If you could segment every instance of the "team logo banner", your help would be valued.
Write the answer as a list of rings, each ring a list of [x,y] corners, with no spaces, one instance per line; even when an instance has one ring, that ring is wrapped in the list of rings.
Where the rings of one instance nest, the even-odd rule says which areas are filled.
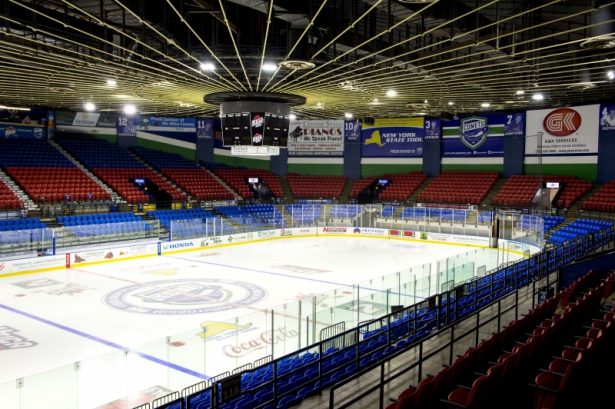
[[[586,154],[598,154],[598,138],[599,130],[597,118],[599,118],[599,104],[575,107],[527,111],[527,121],[525,149],[525,154],[529,156],[547,155]]]
[[[343,156],[344,148],[344,120],[299,120],[290,122],[288,145],[288,155],[296,157],[339,157]]]
[[[600,111],[600,131],[610,131],[615,130],[615,105],[612,104],[608,105],[602,105]]]
[[[443,157],[502,157],[504,152],[504,140],[505,136],[524,135],[525,114],[494,114],[476,115],[449,122],[443,129]]]
[[[10,123],[0,123],[0,139],[43,139],[46,137],[45,128],[41,125],[14,124]]]
[[[423,141],[425,137],[424,118],[387,118],[386,119],[376,118],[373,125],[368,125],[364,124],[361,132],[362,148],[362,157],[422,157],[423,151]]]

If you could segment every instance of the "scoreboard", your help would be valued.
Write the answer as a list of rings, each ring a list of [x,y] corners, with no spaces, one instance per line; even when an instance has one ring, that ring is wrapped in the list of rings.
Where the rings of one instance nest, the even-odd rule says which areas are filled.
[[[226,113],[221,116],[222,134],[223,142],[224,146],[271,146],[286,147],[287,145],[290,122],[289,116],[275,114],[264,112],[241,112],[239,113]]]

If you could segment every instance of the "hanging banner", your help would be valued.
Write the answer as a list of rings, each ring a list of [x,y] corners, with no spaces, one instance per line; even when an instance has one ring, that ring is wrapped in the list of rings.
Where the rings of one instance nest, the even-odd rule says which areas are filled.
[[[504,140],[505,136],[523,135],[525,117],[523,113],[511,114],[499,114],[490,113],[486,114],[475,115],[448,122],[443,128],[443,157],[504,157]]]
[[[527,120],[525,150],[525,156],[591,155],[596,155],[598,151],[599,117],[601,119],[599,105],[588,105],[584,106],[527,111]]]
[[[347,143],[359,143],[361,135],[361,124],[359,120],[344,120],[344,141]]]
[[[118,116],[116,113],[106,112],[99,113],[97,112],[85,112],[63,111],[56,111],[56,121],[57,125],[66,126],[71,126],[83,128],[91,128],[95,127],[102,128],[112,128],[116,126]]]
[[[430,140],[435,139],[439,140],[441,136],[441,119],[425,119],[425,135],[424,140]]]
[[[214,119],[200,119],[200,118],[196,120],[197,130],[197,139],[213,139],[214,133]]]
[[[343,156],[344,148],[344,120],[296,120],[290,122],[290,129],[288,141],[288,155],[296,157],[339,157]]]
[[[611,131],[615,130],[615,104],[609,104],[607,105],[601,105],[600,112],[600,131]]]
[[[194,131],[196,127],[196,119],[192,117],[187,118],[173,117],[167,117],[149,116],[144,118],[140,125],[140,130],[167,130],[171,128],[177,131],[184,131],[187,129]],[[155,129],[157,128],[163,128],[161,129]]]
[[[188,118],[172,117],[146,116],[148,117],[142,117],[137,129],[137,137],[160,143],[171,144],[194,150],[196,141],[197,123],[196,118],[192,117]],[[179,144],[175,141],[181,141]]]
[[[424,118],[420,117],[416,118],[378,118],[374,119],[374,123],[369,125],[363,124],[361,133],[362,145],[362,157],[422,157],[423,151],[423,142],[425,135]]]
[[[117,127],[117,137],[136,137],[137,130],[137,126],[140,121],[139,115],[129,116],[124,115],[118,116]]]

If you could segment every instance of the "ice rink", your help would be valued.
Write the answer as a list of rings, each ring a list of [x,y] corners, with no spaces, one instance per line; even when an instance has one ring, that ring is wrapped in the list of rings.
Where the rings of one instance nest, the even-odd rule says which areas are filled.
[[[137,404],[141,400],[174,391],[271,354],[277,357],[306,345],[315,338],[310,325],[297,318],[311,315],[313,295],[328,292],[331,306],[341,304],[331,298],[352,299],[356,291],[380,293],[382,276],[474,250],[470,247],[368,238],[318,237],[268,241],[81,267],[58,271],[2,278],[0,284],[0,407],[4,409],[21,408],[111,408]],[[362,283],[357,291],[352,283]],[[381,316],[388,311],[372,311]]]

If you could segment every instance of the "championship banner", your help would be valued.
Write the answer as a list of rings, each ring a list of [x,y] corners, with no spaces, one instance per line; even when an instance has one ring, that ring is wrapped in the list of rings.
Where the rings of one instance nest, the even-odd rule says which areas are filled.
[[[44,139],[46,136],[46,130],[44,125],[16,124],[18,123],[6,123],[0,122],[0,139]]]
[[[361,132],[362,148],[362,157],[422,157],[423,151],[423,140],[425,136],[424,118],[420,117],[413,118],[376,118],[373,125],[368,125],[364,124]]]
[[[344,120],[294,120],[290,124],[288,143],[288,155],[292,157],[339,157],[343,156],[344,148]]]
[[[599,105],[587,105],[577,107],[535,110],[527,112],[527,122],[525,148],[525,156],[591,155],[597,155],[598,148],[599,123],[603,124]]]
[[[474,115],[449,122],[443,128],[443,157],[504,157],[504,137],[509,136],[520,136],[524,135],[525,117],[524,113],[510,114],[489,114]]]
[[[615,104],[609,104],[607,105],[601,105],[600,112],[600,131],[611,131],[615,130]]]

